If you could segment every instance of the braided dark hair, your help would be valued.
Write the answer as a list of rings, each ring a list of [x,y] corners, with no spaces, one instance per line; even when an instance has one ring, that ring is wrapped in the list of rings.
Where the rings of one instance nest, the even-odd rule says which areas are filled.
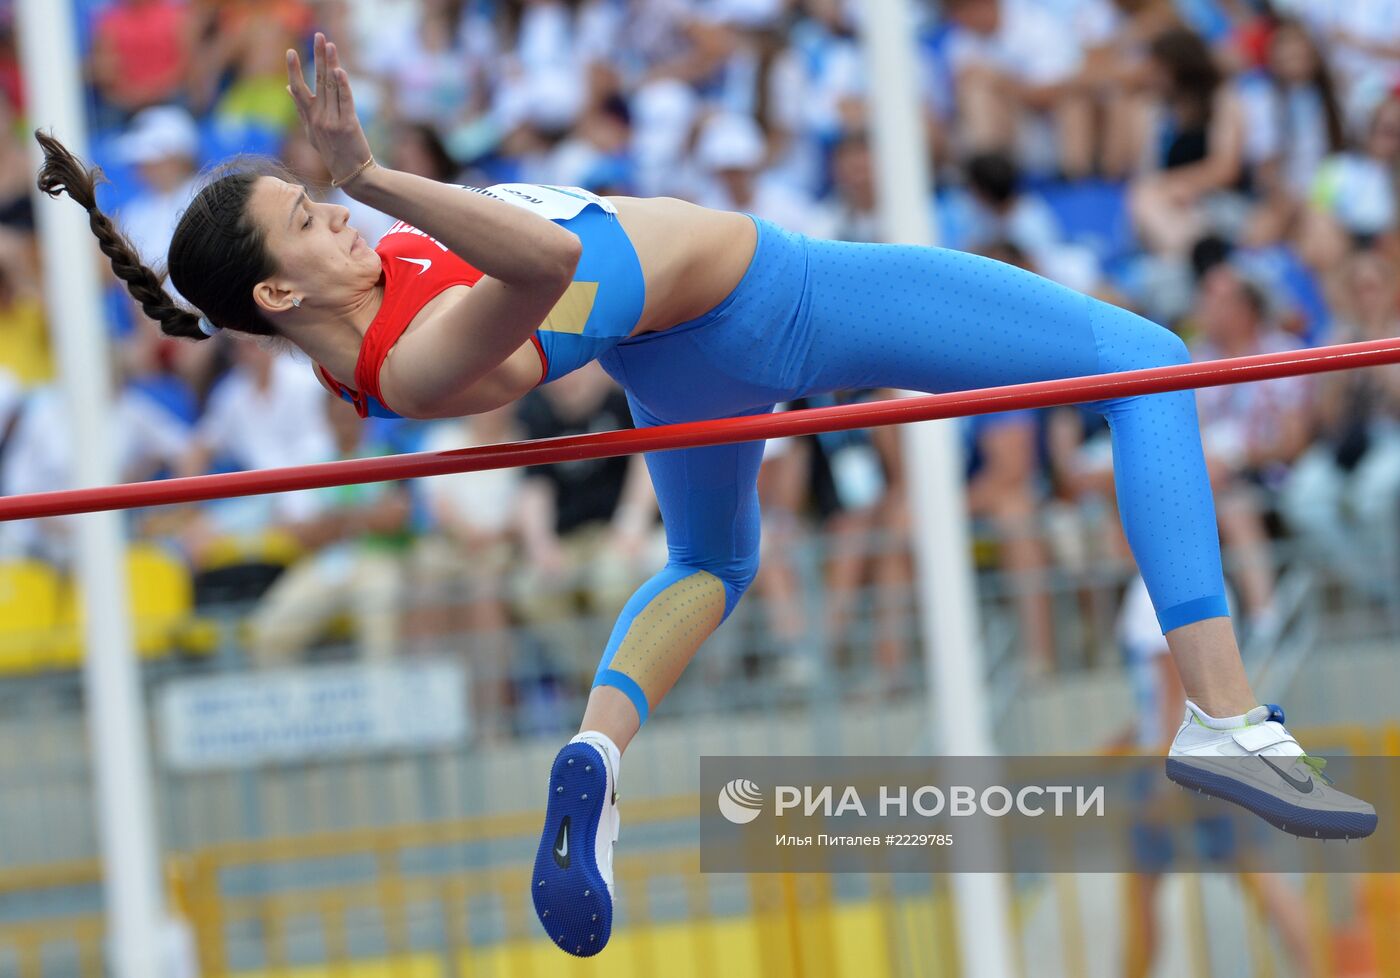
[[[169,249],[167,274],[181,294],[197,305],[212,325],[256,335],[274,335],[272,324],[261,314],[252,297],[253,285],[275,273],[276,264],[266,248],[264,232],[247,217],[247,205],[257,179],[263,176],[291,177],[276,161],[244,156],[218,169],[179,218]],[[38,188],[53,198],[64,192],[88,212],[90,226],[113,269],[145,312],[168,335],[198,340],[208,338],[200,326],[200,314],[177,304],[164,287],[165,276],[145,266],[133,245],[96,205],[96,186],[103,177],[100,168],[88,167],[49,133],[34,133],[45,154],[38,176]]]

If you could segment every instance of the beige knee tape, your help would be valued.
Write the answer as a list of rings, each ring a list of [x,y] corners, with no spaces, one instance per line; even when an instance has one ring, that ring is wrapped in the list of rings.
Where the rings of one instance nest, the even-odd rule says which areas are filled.
[[[649,705],[654,706],[670,690],[701,644],[719,625],[723,617],[726,597],[724,585],[716,576],[704,571],[697,571],[660,591],[634,619],[608,667],[631,678],[645,693]]]

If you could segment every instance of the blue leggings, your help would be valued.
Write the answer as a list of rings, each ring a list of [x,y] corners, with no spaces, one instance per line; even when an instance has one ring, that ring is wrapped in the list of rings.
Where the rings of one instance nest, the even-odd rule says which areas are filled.
[[[758,220],[759,238],[753,261],[733,293],[706,315],[666,331],[625,340],[600,356],[601,365],[626,389],[637,426],[769,412],[777,402],[846,388],[889,387],[938,393],[1187,362],[1187,348],[1173,332],[1129,312],[1002,263],[946,249],[815,240]],[[756,482],[763,449],[758,442],[650,453],[646,457],[665,525],[669,551],[668,565],[633,595],[615,626],[594,682],[629,694],[644,721],[657,683],[668,689],[680,669],[664,664],[667,644],[683,645],[730,614],[757,571],[760,521]],[[1163,631],[1228,614],[1212,495],[1203,456],[1192,391],[1104,400],[1086,406],[1106,417],[1111,430],[1119,506],[1126,536],[1144,577]]]

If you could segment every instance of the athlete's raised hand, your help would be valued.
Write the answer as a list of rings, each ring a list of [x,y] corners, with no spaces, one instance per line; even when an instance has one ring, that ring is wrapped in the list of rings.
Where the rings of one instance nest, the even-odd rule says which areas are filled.
[[[348,75],[340,64],[336,47],[318,32],[314,41],[315,93],[306,84],[298,54],[295,50],[287,50],[288,89],[310,140],[326,164],[335,186],[344,185],[358,176],[373,157],[355,111]]]

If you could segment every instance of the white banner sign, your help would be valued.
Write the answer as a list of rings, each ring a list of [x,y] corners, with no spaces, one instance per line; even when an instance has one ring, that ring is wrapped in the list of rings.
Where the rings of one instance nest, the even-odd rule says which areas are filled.
[[[437,661],[407,664],[321,666],[170,682],[160,691],[158,712],[162,747],[166,763],[178,770],[192,771],[441,746],[463,741],[467,736],[466,670],[457,662]]]

